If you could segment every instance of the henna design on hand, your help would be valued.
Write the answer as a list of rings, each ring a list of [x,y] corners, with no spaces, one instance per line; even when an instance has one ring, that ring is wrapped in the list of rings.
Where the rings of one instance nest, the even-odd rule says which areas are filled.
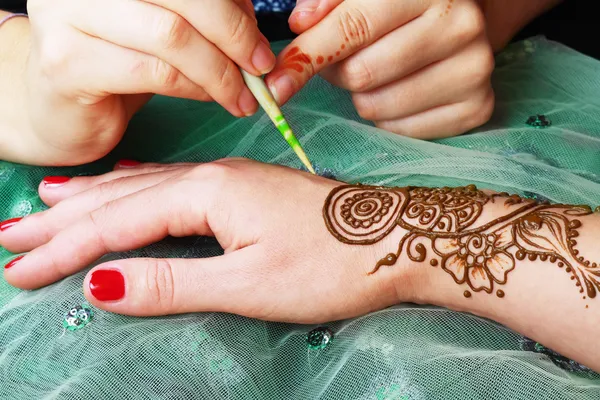
[[[390,253],[377,262],[371,274],[375,274],[382,266],[393,266],[404,251],[407,257],[414,262],[423,262],[428,259],[431,266],[439,266],[451,276],[457,284],[467,284],[472,291],[494,293],[494,284],[505,285],[510,272],[516,267],[515,260],[539,260],[557,264],[560,268],[564,267],[585,297],[594,298],[600,289],[600,269],[597,263],[591,263],[578,254],[575,239],[582,224],[576,217],[591,215],[593,211],[587,206],[553,205],[502,193],[489,195],[472,185],[454,188],[425,188],[419,187],[391,188],[357,185],[343,185],[332,190],[325,202],[323,213],[328,231],[341,242],[354,245],[369,245],[381,241],[398,226],[408,231],[399,241],[397,252]],[[503,200],[508,213],[496,219],[481,215],[485,205]],[[501,298],[505,296],[504,290],[497,290],[496,295]],[[471,297],[469,290],[464,292],[465,297]]]

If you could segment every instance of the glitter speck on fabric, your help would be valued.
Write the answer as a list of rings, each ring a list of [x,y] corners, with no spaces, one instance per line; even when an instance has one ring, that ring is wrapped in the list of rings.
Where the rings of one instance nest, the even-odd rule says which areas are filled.
[[[544,115],[533,115],[535,116],[530,116],[526,122],[529,125],[536,128],[545,128],[551,126],[551,121]]]
[[[84,327],[92,321],[93,317],[93,312],[90,307],[82,306],[73,307],[65,314],[63,322],[63,327],[67,330],[71,331],[75,331],[80,329]]]
[[[306,336],[306,341],[310,350],[317,350],[324,349],[330,345],[333,341],[334,335],[333,331],[328,328],[324,327],[320,327],[310,331]]]

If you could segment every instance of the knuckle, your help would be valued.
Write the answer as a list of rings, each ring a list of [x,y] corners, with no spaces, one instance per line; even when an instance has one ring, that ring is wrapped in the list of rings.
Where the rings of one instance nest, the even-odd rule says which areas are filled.
[[[176,88],[178,82],[180,77],[180,72],[175,68],[161,59],[155,58],[151,61],[150,72],[151,78],[153,82],[160,87],[166,87],[172,89]]]
[[[486,46],[484,49],[478,50],[473,62],[474,67],[472,75],[470,78],[471,82],[481,85],[490,81],[493,71],[495,67],[495,61],[493,53],[490,47]]]
[[[206,182],[225,182],[233,179],[233,175],[235,168],[230,163],[218,162],[213,162],[205,164],[199,165],[193,168],[189,171],[190,177],[195,180],[200,180]]]
[[[54,77],[63,73],[67,68],[70,62],[71,54],[70,50],[72,47],[68,42],[68,38],[60,39],[46,38],[40,43],[38,55],[39,59],[38,61],[41,74],[47,77]]]
[[[354,46],[359,47],[364,45],[370,42],[372,35],[372,27],[365,13],[357,7],[349,7],[342,12],[339,18],[339,28],[342,39],[347,41]]]
[[[118,197],[118,188],[120,187],[119,183],[122,182],[119,178],[111,181],[101,183],[94,187],[93,191],[95,192],[93,197],[97,198],[108,199]]]
[[[175,296],[175,290],[173,268],[170,262],[164,259],[147,259],[146,274],[146,285],[151,301],[158,305],[160,310],[170,310],[174,304]]]
[[[165,13],[158,22],[157,27],[155,31],[158,37],[158,41],[162,47],[167,50],[180,50],[186,47],[191,37],[192,32],[187,21],[178,15],[173,13]]]
[[[353,58],[342,64],[342,77],[348,89],[353,92],[363,92],[370,89],[374,82],[373,74],[365,62],[359,58]]]
[[[468,42],[485,32],[486,21],[482,12],[478,5],[465,2],[462,8],[462,12],[458,13],[458,19],[455,24],[455,40],[458,42]]]
[[[360,93],[352,95],[352,100],[355,107],[360,117],[366,120],[376,120],[376,111],[374,103],[373,96],[369,94]]]
[[[232,86],[236,75],[235,74],[239,73],[232,62],[228,59],[223,57],[221,62],[217,63],[215,73],[216,77],[215,78],[214,83],[217,88],[222,91],[226,91],[226,89]]]
[[[463,131],[467,131],[474,128],[478,127],[488,122],[491,118],[493,114],[495,103],[495,97],[493,92],[490,88],[489,92],[481,101],[475,102],[469,107],[467,118],[465,118],[465,125]]]
[[[248,35],[253,25],[251,22],[252,20],[240,9],[232,14],[229,23],[229,37],[228,39],[230,44],[238,44],[242,42]]]
[[[93,231],[96,236],[96,241],[95,245],[105,253],[110,253],[111,251],[109,244],[105,241],[105,229],[103,221],[105,220],[105,216],[109,213],[110,203],[106,203],[96,210],[88,214],[90,223]]]

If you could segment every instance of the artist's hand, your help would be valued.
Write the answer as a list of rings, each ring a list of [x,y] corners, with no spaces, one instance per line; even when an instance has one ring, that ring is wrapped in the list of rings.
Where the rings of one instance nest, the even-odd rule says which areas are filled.
[[[154,93],[164,95],[206,101],[214,99],[237,117],[253,114],[259,105],[246,87],[236,64],[256,75],[270,71],[276,61],[266,38],[259,32],[250,0],[195,1],[167,0],[102,1],[98,0],[48,2],[43,0],[29,0],[28,5],[32,35],[31,52],[28,63],[27,84],[29,90],[28,109],[28,130],[36,140],[23,149],[25,162],[54,165],[77,164],[92,161],[103,156],[119,142],[131,117]]]
[[[379,246],[350,246],[339,242],[327,230],[322,213],[324,201],[331,190],[340,183],[287,168],[262,164],[247,160],[233,159],[202,165],[141,165],[132,169],[120,169],[99,177],[76,177],[61,186],[40,184],[40,196],[53,208],[26,218],[0,233],[0,244],[13,252],[32,251],[5,271],[6,281],[18,287],[30,289],[49,284],[82,269],[104,254],[138,248],[170,235],[175,237],[198,235],[215,236],[225,250],[225,255],[207,259],[128,259],[105,263],[92,269],[85,278],[84,291],[89,301],[104,310],[133,315],[154,315],[204,311],[221,311],[270,320],[301,322],[321,322],[356,316],[409,299],[410,289],[402,268],[388,269],[372,276],[366,276],[378,258],[398,243],[383,243]],[[102,271],[122,274],[124,281],[124,295],[118,296],[120,280]],[[402,282],[400,299],[393,283]],[[97,296],[120,297],[108,302],[93,296]],[[90,285],[97,285],[96,291],[90,290]]]
[[[352,92],[353,101],[359,114],[365,119],[374,121],[378,127],[403,135],[425,139],[451,136],[463,133],[486,122],[490,117],[494,107],[494,96],[490,82],[494,61],[492,51],[485,32],[485,21],[476,0],[409,0],[401,1],[379,0],[300,0],[290,19],[290,27],[301,35],[280,54],[278,64],[268,77],[268,82],[280,102],[284,103],[315,74],[319,73],[332,83]]]

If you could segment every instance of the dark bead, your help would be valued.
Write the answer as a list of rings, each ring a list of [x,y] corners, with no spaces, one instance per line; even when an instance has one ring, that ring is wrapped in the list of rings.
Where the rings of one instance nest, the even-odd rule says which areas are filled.
[[[317,350],[324,349],[330,345],[333,341],[334,335],[333,331],[326,327],[320,327],[310,331],[306,336],[306,341],[310,350]]]
[[[551,126],[551,120],[547,119],[545,115],[533,115],[535,116],[530,116],[526,122],[527,124],[531,126],[539,129],[544,128]]]

